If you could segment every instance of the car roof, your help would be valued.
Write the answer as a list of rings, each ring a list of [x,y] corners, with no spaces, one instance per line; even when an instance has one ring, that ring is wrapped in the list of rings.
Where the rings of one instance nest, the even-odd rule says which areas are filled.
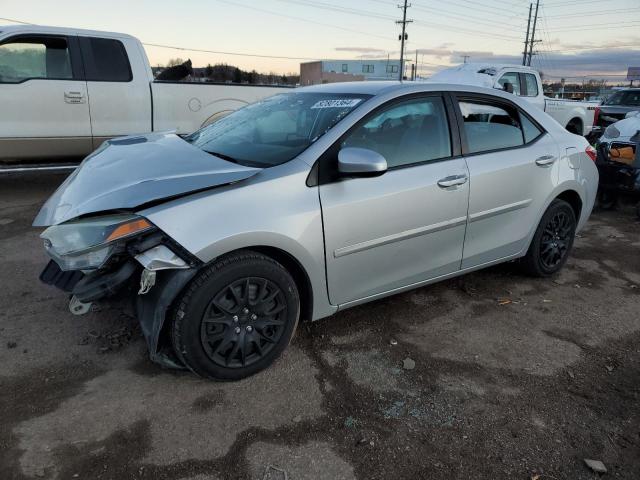
[[[337,94],[356,94],[378,96],[378,95],[398,93],[443,92],[465,92],[491,95],[517,101],[517,97],[497,89],[463,84],[421,82],[409,81],[401,82],[399,81],[358,81],[354,82],[342,82],[316,85],[298,88],[294,92],[324,93]]]
[[[12,25],[0,26],[0,34],[4,35],[11,34],[29,33],[61,35],[71,35],[75,34],[80,35],[86,35],[103,37],[126,38],[135,38],[130,35],[121,33],[65,27],[55,27],[32,24],[28,24],[24,25]]]

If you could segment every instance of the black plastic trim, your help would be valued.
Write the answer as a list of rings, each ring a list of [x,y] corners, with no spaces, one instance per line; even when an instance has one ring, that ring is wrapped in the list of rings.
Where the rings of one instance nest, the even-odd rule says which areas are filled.
[[[83,277],[73,288],[72,293],[82,302],[90,302],[114,295],[128,282],[131,277],[140,267],[134,260],[129,260],[122,264],[118,270],[108,273],[97,271]]]

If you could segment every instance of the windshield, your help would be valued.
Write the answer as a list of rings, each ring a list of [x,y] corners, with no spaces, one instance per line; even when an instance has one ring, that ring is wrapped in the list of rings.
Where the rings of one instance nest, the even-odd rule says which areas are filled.
[[[345,116],[370,96],[366,95],[356,95],[321,93],[292,92],[271,97],[245,107],[190,135],[186,140],[205,151],[220,157],[243,165],[263,168],[278,165],[293,159],[307,148]]]
[[[640,90],[636,91],[618,92],[611,96],[605,103],[607,105],[636,106],[640,106]]]

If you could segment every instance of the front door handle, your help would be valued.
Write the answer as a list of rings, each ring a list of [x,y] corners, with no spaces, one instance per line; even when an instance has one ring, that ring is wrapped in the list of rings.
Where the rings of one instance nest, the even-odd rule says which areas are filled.
[[[468,179],[467,175],[451,175],[453,176],[448,176],[442,179],[437,182],[438,186],[442,188],[447,188],[462,185],[466,183]]]
[[[556,161],[556,157],[552,155],[545,155],[540,157],[534,162],[539,166],[545,167],[551,165]]]
[[[66,103],[75,104],[84,103],[85,101],[85,97],[83,93],[79,91],[65,91],[64,94],[64,100]]]

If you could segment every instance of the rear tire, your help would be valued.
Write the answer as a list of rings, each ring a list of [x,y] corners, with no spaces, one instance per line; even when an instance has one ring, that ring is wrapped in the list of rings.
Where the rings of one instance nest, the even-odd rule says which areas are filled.
[[[546,277],[557,273],[564,265],[572,248],[577,224],[574,211],[570,204],[563,200],[555,199],[544,214],[537,228],[527,254],[521,262],[523,268],[529,275],[540,277]]]
[[[171,334],[174,350],[181,361],[191,370],[202,377],[219,380],[237,380],[254,374],[270,366],[280,355],[290,342],[298,322],[300,311],[299,294],[294,280],[285,268],[273,259],[259,253],[245,250],[220,258],[203,270],[190,285],[179,300],[173,316]]]

